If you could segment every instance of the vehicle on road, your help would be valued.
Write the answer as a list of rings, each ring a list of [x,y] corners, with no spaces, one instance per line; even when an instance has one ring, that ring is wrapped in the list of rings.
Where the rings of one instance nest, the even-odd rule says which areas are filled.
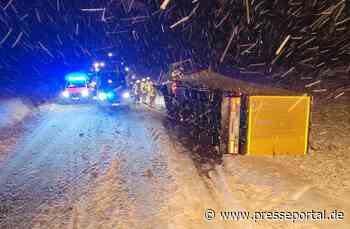
[[[61,99],[65,102],[86,102],[91,100],[91,92],[88,83],[89,78],[87,74],[82,72],[74,72],[69,74],[65,76],[66,83],[65,88],[61,94]]]
[[[128,106],[132,102],[130,92],[127,85],[124,75],[116,75],[111,72],[107,72],[99,75],[97,81],[97,100],[99,105],[104,106]]]

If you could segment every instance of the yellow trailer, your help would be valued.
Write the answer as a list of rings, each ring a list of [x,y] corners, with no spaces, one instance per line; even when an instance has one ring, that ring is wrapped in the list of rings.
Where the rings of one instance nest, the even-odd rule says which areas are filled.
[[[224,76],[220,74],[206,70],[186,76],[181,80],[194,87],[198,85],[204,85],[212,90],[220,90],[224,91],[221,103],[221,119],[220,142],[221,148],[224,152],[232,154],[263,155],[303,155],[307,153],[308,145],[310,114],[311,105],[312,101],[311,97],[305,94],[261,84],[253,83]]]

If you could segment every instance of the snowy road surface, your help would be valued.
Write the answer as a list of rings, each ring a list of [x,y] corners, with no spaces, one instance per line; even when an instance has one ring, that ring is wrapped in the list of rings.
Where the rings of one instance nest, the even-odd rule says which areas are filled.
[[[26,124],[23,131],[15,132],[16,139],[9,148],[7,158],[0,162],[0,229],[51,228],[133,228],[152,229],[177,228],[181,229],[198,228],[325,228],[332,226],[339,228],[349,228],[343,224],[328,224],[308,222],[304,224],[290,223],[285,224],[266,222],[255,223],[249,220],[236,222],[220,220],[218,211],[215,219],[209,221],[205,219],[205,209],[226,210],[238,210],[301,209],[307,210],[324,208],[329,210],[334,208],[344,210],[340,201],[329,204],[329,199],[314,191],[315,187],[304,182],[279,167],[274,167],[264,159],[248,157],[228,158],[221,165],[194,155],[192,151],[199,151],[197,146],[187,144],[188,139],[168,125],[163,114],[141,108],[133,108],[129,110],[103,110],[91,105],[62,105],[52,104],[41,108],[41,114]]]
[[[205,187],[192,182],[192,178],[186,183],[194,186],[184,187],[194,189],[208,197],[203,198],[199,195],[193,196],[192,192],[185,193],[192,196],[185,196],[175,194],[183,189],[178,182],[184,169],[193,173],[193,178],[199,178],[194,166],[182,167],[186,161],[181,162],[180,156],[186,149],[180,150],[164,125],[164,119],[160,114],[148,112],[141,108],[137,110],[102,110],[92,105],[58,105],[54,104],[44,107],[41,115],[17,140],[8,157],[0,166],[0,193],[1,209],[0,228],[71,228],[71,223],[81,228],[128,228],[164,228],[164,225],[189,225],[197,220],[197,227],[204,223],[202,205],[206,199],[210,207],[216,207]],[[187,204],[193,207],[190,212],[185,212],[183,204]],[[186,215],[188,220],[180,220]],[[198,206],[192,206],[194,200]]]

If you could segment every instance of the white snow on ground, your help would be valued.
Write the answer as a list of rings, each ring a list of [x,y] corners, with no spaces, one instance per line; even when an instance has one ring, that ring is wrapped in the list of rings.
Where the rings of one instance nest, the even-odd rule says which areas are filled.
[[[0,99],[0,162],[8,156],[7,152],[11,146],[13,146],[16,141],[17,136],[20,131],[20,129],[17,125],[27,116],[33,112],[33,106],[29,105],[22,100],[18,98],[14,98],[10,99]]]
[[[11,126],[16,124],[21,121],[30,113],[32,109],[20,99],[16,98],[12,99],[0,100],[0,128],[3,128]]]
[[[55,153],[55,147],[44,149],[53,151],[45,154],[50,160],[38,160],[39,164],[51,163],[55,159],[61,159],[65,165],[64,157],[69,157],[71,161],[66,167],[74,174],[79,167],[79,162],[91,164],[92,168],[90,173],[93,178],[87,187],[69,189],[64,197],[52,202],[44,203],[40,206],[41,212],[33,217],[34,228],[133,228],[152,229],[175,228],[179,229],[241,228],[350,228],[350,170],[349,143],[350,125],[350,104],[345,101],[337,101],[324,106],[316,104],[312,118],[311,147],[309,155],[299,157],[282,157],[224,156],[222,165],[217,165],[210,162],[200,164],[193,159],[193,149],[189,148],[182,139],[187,137],[176,134],[176,131],[163,124],[159,112],[132,112],[124,117],[123,113],[117,118],[88,107],[79,111],[81,117],[67,131],[66,124],[78,111],[72,107],[53,105],[42,107],[48,113],[47,125],[41,125],[37,132],[38,136],[56,135],[56,129],[63,128],[58,136],[49,140],[38,137],[37,141],[46,140],[54,147],[55,140],[61,149],[60,135],[63,143],[65,134],[74,142],[85,142],[80,150],[78,144],[66,148],[67,152]],[[230,220],[223,220],[220,216],[220,211],[240,211],[257,212],[294,211],[329,211],[337,210],[345,213],[345,220],[296,221],[248,220],[241,220],[237,222]],[[216,210],[216,217],[209,221],[204,218],[206,209]],[[98,163],[93,163],[95,150],[94,144],[100,148]],[[82,136],[78,136],[81,130],[85,125],[88,131]],[[80,130],[76,133],[68,131]]]
[[[165,105],[164,97],[157,95],[155,101],[155,107],[160,110],[164,110],[166,108]]]
[[[144,172],[143,179],[134,174],[137,183],[147,182],[152,190],[145,190],[146,199],[129,195],[136,190],[129,190],[125,187],[128,182],[122,174],[122,166],[126,159],[120,158],[112,162],[106,173],[99,176],[95,185],[90,186],[89,190],[77,200],[71,203],[71,207],[58,203],[49,207],[34,219],[35,228],[104,228],[132,228],[153,229],[174,228],[183,229],[192,228],[196,229],[217,228],[340,228],[349,228],[350,198],[348,186],[350,172],[346,165],[350,162],[345,151],[311,150],[310,154],[304,157],[259,157],[243,156],[233,157],[226,154],[223,165],[203,164],[197,164],[193,159],[193,152],[181,142],[176,134],[155,122],[150,122],[147,127],[152,133],[153,144],[159,145],[160,154],[151,167]],[[273,212],[277,211],[294,212],[298,211],[309,212],[313,210],[318,211],[326,210],[328,214],[334,210],[345,212],[345,220],[332,221],[328,220],[301,220],[294,223],[290,220],[241,220],[237,221],[229,220],[223,220],[220,215],[220,211],[248,211],[252,214],[256,212]],[[212,209],[216,211],[216,217],[209,221],[205,219],[205,209]],[[166,175],[156,167],[157,163],[164,163],[166,167]],[[153,196],[159,197],[159,201],[147,203],[142,202]],[[166,180],[165,186],[161,185],[162,178]],[[317,114],[313,122],[317,124]],[[315,136],[313,141],[319,139]],[[328,122],[323,122],[324,127]],[[317,134],[313,130],[312,135]]]
[[[250,211],[298,210],[309,211],[314,210],[341,211],[345,213],[345,221],[310,221],[289,225],[276,223],[272,225],[295,228],[299,225],[302,228],[350,228],[350,153],[350,108],[349,97],[342,100],[332,101],[327,104],[322,103],[316,104],[313,109],[310,145],[309,155],[303,156],[253,157],[247,156],[232,157],[228,156],[224,158],[223,171],[229,187],[235,197],[241,200]]]

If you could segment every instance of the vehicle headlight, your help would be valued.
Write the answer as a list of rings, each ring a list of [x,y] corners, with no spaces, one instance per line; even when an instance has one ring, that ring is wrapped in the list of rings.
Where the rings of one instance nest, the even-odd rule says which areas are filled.
[[[82,96],[84,97],[88,97],[89,96],[89,92],[86,88],[86,90],[83,90],[81,93]]]
[[[130,97],[130,93],[128,92],[124,92],[122,95],[123,98],[126,99]]]
[[[102,101],[107,99],[107,94],[103,92],[100,92],[98,95],[99,100],[103,100]]]
[[[62,94],[63,97],[68,98],[70,95],[71,94],[67,91],[63,91]]]

